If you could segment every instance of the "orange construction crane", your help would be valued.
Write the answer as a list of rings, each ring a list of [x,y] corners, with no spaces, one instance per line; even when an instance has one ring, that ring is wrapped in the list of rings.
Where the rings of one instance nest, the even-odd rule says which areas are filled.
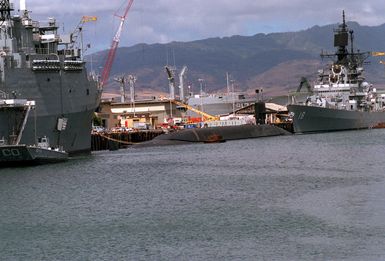
[[[128,3],[122,16],[117,15],[117,13],[114,15],[120,18],[120,23],[117,31],[113,39],[108,55],[105,65],[104,65],[101,77],[100,85],[102,88],[108,79],[112,66],[118,45],[119,43],[122,30],[126,17],[132,5],[134,0],[128,0]]]

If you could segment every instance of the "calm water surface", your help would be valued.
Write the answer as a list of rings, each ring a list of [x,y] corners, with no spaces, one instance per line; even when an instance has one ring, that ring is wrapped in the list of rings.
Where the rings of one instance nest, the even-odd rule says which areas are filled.
[[[73,159],[66,163],[43,166],[0,170],[0,260],[385,260],[385,130],[368,130],[322,134],[287,136],[234,141],[218,144],[198,144],[99,152],[87,157]]]

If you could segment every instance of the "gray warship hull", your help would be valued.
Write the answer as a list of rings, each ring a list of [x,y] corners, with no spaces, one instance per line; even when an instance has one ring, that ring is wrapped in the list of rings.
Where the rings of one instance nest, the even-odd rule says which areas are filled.
[[[100,95],[95,82],[89,81],[85,72],[67,72],[57,71],[51,72],[47,71],[41,72],[14,68],[7,71],[8,78],[5,84],[0,84],[0,88],[8,93],[14,93],[19,97],[30,99],[36,101],[36,111],[31,113],[24,131],[21,143],[30,145],[35,143],[37,137],[47,136],[53,145],[62,146],[65,151],[71,154],[84,153],[90,152],[91,148],[91,129],[94,112],[98,105]],[[7,138],[12,135],[12,125],[14,122],[10,120],[10,114],[0,111],[0,137]],[[58,130],[57,126],[59,118],[66,119],[66,125],[64,130]]]
[[[356,111],[342,110],[336,109],[302,105],[288,105],[287,107],[293,116],[293,127],[295,133],[305,133],[328,132],[332,131],[355,130],[372,128],[385,123],[385,112],[379,111],[374,112]]]
[[[0,20],[4,29],[0,33],[0,38],[5,39],[0,45],[0,98],[7,99],[26,99],[35,101],[36,105],[27,118],[20,144],[33,145],[39,137],[46,136],[50,141],[52,146],[61,148],[69,154],[87,153],[91,152],[91,129],[94,112],[99,105],[101,91],[98,87],[97,77],[88,74],[81,54],[82,49],[75,47],[71,47],[74,43],[71,37],[58,34],[58,27],[55,18],[49,18],[48,22],[38,22],[31,19],[27,10],[22,11],[22,15],[10,16],[11,6],[8,0],[0,0],[1,4],[0,9]],[[11,144],[15,135],[15,130],[19,128],[20,121],[9,108],[5,108],[0,111],[0,136],[6,143]]]

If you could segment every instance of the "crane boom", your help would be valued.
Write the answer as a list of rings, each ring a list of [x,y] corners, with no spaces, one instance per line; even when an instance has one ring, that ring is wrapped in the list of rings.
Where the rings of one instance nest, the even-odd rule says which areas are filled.
[[[172,100],[173,103],[179,106],[183,107],[196,113],[203,116],[204,117],[208,120],[219,120],[219,117],[215,116],[212,115],[199,110],[191,106],[181,102],[174,100]]]
[[[371,52],[371,55],[374,56],[385,56],[385,52]]]
[[[187,66],[184,66],[181,71],[179,75],[179,92],[180,100],[184,101],[184,77],[186,73],[187,69]]]
[[[75,29],[71,34],[71,42],[69,46],[69,49],[74,49],[76,42],[77,44],[77,39],[80,34],[82,33],[83,25],[88,22],[95,21],[97,21],[97,17],[95,16],[83,16]],[[83,51],[82,49],[81,51]]]
[[[169,82],[170,96],[169,98],[172,100],[176,99],[175,98],[175,84],[174,71],[167,66],[165,66],[165,69],[167,73]]]
[[[120,17],[120,23],[117,31],[113,39],[110,50],[109,51],[107,59],[102,72],[100,84],[102,88],[108,79],[110,77],[109,76],[115,56],[117,47],[118,47],[120,39],[121,34],[126,17],[132,5],[134,0],[128,0],[128,3],[122,16],[117,16],[119,15],[115,14],[116,16]]]

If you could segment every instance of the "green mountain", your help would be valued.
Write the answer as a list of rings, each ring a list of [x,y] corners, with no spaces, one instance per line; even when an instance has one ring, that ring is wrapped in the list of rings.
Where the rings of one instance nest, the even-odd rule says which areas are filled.
[[[289,91],[297,88],[300,78],[304,76],[311,80],[316,79],[318,69],[329,61],[320,59],[320,51],[334,53],[333,40],[333,30],[339,26],[335,25],[315,26],[306,30],[294,32],[263,34],[257,34],[253,36],[236,36],[219,38],[212,38],[189,42],[174,42],[166,44],[140,44],[130,47],[124,47],[118,48],[114,63],[111,72],[110,79],[119,76],[131,74],[136,75],[137,79],[136,89],[139,93],[143,91],[158,92],[168,92],[168,86],[167,75],[164,68],[166,64],[176,65],[180,70],[185,64],[188,68],[187,83],[195,93],[199,91],[198,78],[204,79],[204,91],[209,92],[222,91],[226,89],[226,72],[228,72],[235,81],[235,90],[253,92],[258,88],[263,88],[264,92],[272,95],[285,94]],[[348,22],[349,29],[354,30],[355,42],[354,48],[363,51],[385,51],[385,25],[375,26],[362,26],[355,22]],[[379,87],[385,87],[385,68],[379,62],[381,57],[369,57],[366,67],[366,75],[368,80]],[[92,54],[93,68],[102,68],[106,59],[108,50]],[[120,86],[111,79],[106,88],[107,92],[116,92]],[[91,56],[85,57],[90,61]]]

